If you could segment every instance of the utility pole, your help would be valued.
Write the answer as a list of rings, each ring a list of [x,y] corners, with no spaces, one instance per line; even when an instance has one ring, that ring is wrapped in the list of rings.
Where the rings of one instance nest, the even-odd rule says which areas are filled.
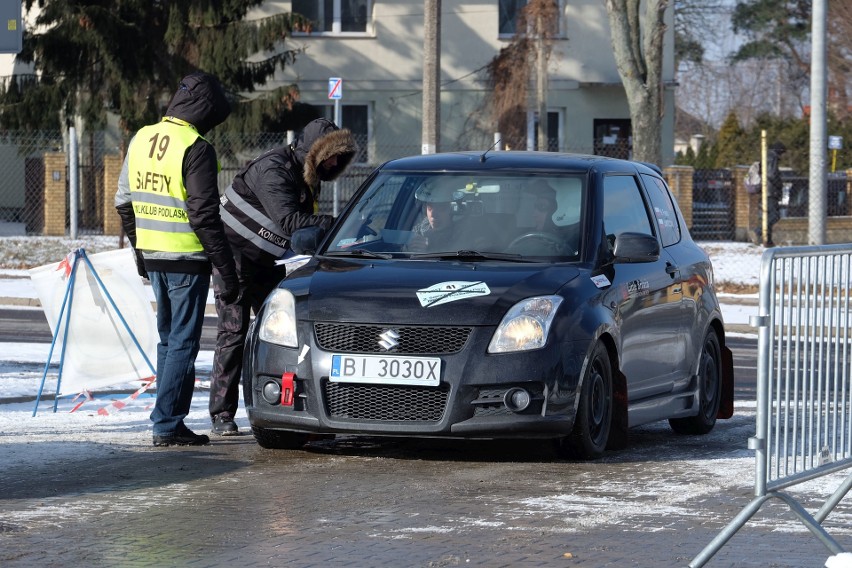
[[[827,17],[827,0],[812,0],[812,33],[811,78],[810,91],[811,95],[809,177],[808,214],[809,218],[808,239],[810,245],[825,245],[826,231],[827,148],[826,95],[826,39]]]
[[[537,95],[538,117],[538,130],[537,135],[539,151],[548,151],[547,134],[547,92],[548,88],[547,63],[545,40],[545,24],[539,10],[536,19],[536,23],[537,37],[536,41],[537,67]]]
[[[422,154],[435,154],[438,150],[439,143],[440,107],[440,58],[441,0],[424,0],[424,45],[423,82],[422,137]]]

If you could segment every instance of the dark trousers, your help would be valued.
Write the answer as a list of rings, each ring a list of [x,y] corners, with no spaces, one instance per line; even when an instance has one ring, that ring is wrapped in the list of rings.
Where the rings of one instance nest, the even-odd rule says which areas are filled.
[[[264,300],[286,274],[284,266],[271,267],[257,264],[243,257],[237,257],[236,262],[240,288],[240,295],[235,303],[227,304],[217,297],[215,303],[218,317],[217,328],[217,338],[213,361],[210,390],[209,409],[211,417],[220,416],[234,419],[239,403],[239,385],[242,369],[244,346],[252,312],[256,315],[261,307]],[[214,273],[214,289],[217,277]]]
[[[778,197],[769,195],[767,202],[767,223],[768,229],[765,242],[769,243],[773,243],[772,233],[774,225],[779,221],[781,217]],[[757,226],[754,230],[758,240],[762,240],[762,231],[763,219],[762,200],[758,195],[758,209]]]

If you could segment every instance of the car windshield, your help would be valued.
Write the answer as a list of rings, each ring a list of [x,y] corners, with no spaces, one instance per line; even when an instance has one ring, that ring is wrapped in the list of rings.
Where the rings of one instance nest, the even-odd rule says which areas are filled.
[[[468,173],[383,172],[361,193],[331,237],[324,254],[336,256],[349,255],[370,258],[443,258],[568,261],[578,259],[587,181],[583,175],[519,175]]]

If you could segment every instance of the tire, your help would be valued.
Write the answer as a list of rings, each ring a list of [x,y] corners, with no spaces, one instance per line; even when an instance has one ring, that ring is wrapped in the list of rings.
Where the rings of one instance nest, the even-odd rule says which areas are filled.
[[[307,442],[308,436],[307,434],[291,432],[286,432],[261,428],[257,427],[252,427],[252,432],[258,444],[262,447],[268,449],[299,449]]]
[[[714,428],[719,411],[722,393],[722,366],[721,349],[718,337],[714,329],[710,329],[705,337],[700,358],[697,381],[699,407],[697,415],[684,418],[670,419],[669,424],[675,433],[687,435],[700,435],[707,434]]]
[[[608,350],[599,342],[594,349],[583,377],[579,403],[571,435],[557,440],[557,451],[566,457],[587,460],[596,459],[602,456],[607,446],[612,425],[613,407],[613,372]]]

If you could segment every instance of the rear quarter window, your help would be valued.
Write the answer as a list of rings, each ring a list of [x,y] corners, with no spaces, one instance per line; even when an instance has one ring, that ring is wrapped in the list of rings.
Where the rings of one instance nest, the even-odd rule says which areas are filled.
[[[655,219],[663,246],[666,247],[681,242],[681,232],[675,208],[671,194],[662,179],[646,174],[642,174],[651,202]]]

